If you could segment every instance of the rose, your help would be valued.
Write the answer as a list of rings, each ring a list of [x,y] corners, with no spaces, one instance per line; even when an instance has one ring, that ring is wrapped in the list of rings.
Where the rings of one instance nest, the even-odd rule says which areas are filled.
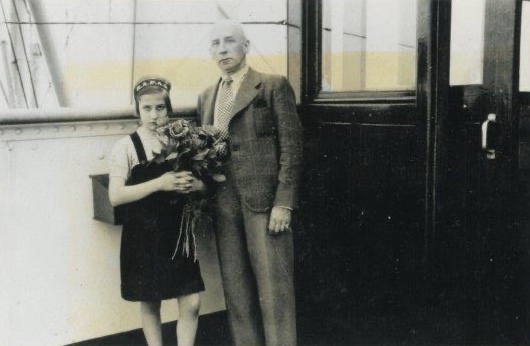
[[[214,147],[215,153],[218,159],[225,159],[228,154],[228,146],[226,142],[219,142],[214,145]]]
[[[189,127],[185,125],[186,124],[181,121],[177,120],[177,121],[169,125],[169,133],[172,138],[176,139],[180,139],[186,137],[189,132]]]
[[[202,128],[202,130],[215,139],[219,139],[220,137],[220,130],[217,128],[213,126],[209,125],[204,125]]]
[[[203,137],[202,139],[200,135],[198,135],[191,138],[191,147],[196,150],[200,151],[205,149],[206,148],[208,144],[208,140],[207,139]]]

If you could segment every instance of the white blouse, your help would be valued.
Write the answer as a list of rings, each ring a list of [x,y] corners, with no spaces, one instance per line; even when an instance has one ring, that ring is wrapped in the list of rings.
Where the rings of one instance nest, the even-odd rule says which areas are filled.
[[[109,159],[109,177],[121,178],[125,181],[129,178],[133,167],[140,163],[139,162],[134,145],[129,135],[120,139],[114,146]],[[139,127],[136,132],[138,133],[145,150],[147,161],[152,160],[154,156],[153,152],[160,152],[162,145],[156,134],[142,127]]]

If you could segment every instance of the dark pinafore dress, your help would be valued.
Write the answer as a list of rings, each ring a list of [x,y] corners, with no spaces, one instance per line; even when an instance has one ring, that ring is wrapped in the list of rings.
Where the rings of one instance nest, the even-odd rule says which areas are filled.
[[[192,255],[185,255],[180,245],[175,256],[175,249],[179,241],[180,228],[183,202],[176,193],[159,191],[137,201],[124,205],[125,216],[121,242],[120,261],[121,283],[121,292],[124,299],[130,301],[157,301],[199,292],[204,290],[204,283],[201,276],[199,264]],[[159,177],[165,173],[172,170],[170,165],[165,163],[147,162],[145,151],[139,136],[137,132],[130,135],[134,145],[140,163],[132,168],[131,175],[125,185],[133,185],[145,182]]]

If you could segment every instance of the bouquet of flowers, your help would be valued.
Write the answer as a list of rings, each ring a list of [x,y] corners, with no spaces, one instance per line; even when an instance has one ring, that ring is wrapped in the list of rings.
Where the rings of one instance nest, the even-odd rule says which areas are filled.
[[[198,178],[221,182],[226,179],[223,173],[224,162],[228,154],[228,146],[226,141],[221,138],[219,130],[212,126],[197,127],[194,121],[179,119],[174,122],[162,126],[157,129],[158,137],[163,144],[163,148],[160,153],[155,153],[154,161],[161,162],[166,161],[173,166],[175,171],[189,170]]]
[[[191,171],[195,177],[204,181],[223,182],[226,178],[223,172],[226,159],[228,155],[228,146],[226,141],[222,139],[219,130],[212,126],[197,126],[195,122],[183,119],[179,119],[173,122],[163,125],[157,129],[159,139],[162,143],[163,148],[160,153],[154,153],[154,161],[161,163],[165,161],[169,163],[175,171]],[[207,201],[205,195],[195,193],[186,196],[187,200],[184,206],[181,222],[179,239],[172,257],[173,259],[182,243],[183,253],[188,257],[192,252],[196,258],[194,229],[197,220],[200,216]]]

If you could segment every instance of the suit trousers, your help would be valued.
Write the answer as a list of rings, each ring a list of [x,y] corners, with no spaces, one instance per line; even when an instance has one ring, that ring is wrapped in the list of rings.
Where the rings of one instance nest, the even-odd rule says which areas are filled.
[[[294,257],[292,231],[286,231],[279,234],[270,234],[267,229],[270,212],[253,212],[243,205],[240,197],[229,177],[226,182],[219,185],[215,210],[217,220],[216,235],[221,271],[231,333],[236,346],[296,346],[295,302],[293,276]]]

